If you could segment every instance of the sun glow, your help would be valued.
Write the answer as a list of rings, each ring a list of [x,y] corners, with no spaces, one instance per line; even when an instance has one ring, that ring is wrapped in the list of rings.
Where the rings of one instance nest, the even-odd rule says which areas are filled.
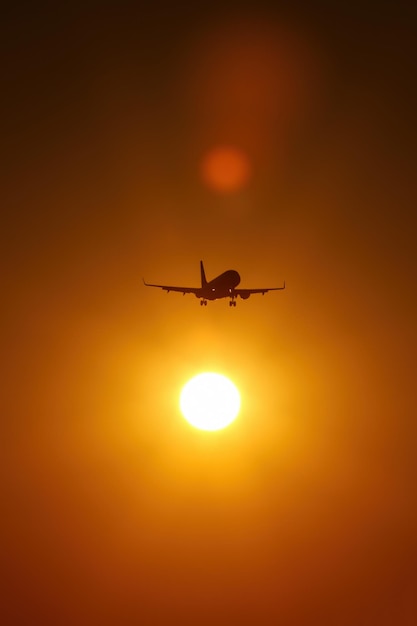
[[[220,193],[232,193],[237,191],[244,187],[249,180],[251,167],[247,155],[236,147],[220,146],[213,149],[206,154],[202,163],[202,175],[205,182],[210,188]]]
[[[240,395],[234,384],[225,376],[215,373],[201,373],[187,382],[183,388],[180,397],[180,408],[186,420],[193,426],[202,430],[213,431],[225,428],[236,418],[240,408]]]

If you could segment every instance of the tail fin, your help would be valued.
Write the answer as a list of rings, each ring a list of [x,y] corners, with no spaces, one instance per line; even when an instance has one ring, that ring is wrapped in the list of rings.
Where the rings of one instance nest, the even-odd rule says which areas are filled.
[[[201,285],[203,289],[206,286],[207,282],[204,268],[203,261],[200,261],[201,280]]]

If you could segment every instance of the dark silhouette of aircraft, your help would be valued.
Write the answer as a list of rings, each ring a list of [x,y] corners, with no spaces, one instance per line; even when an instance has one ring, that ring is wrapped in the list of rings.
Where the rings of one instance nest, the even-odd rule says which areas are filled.
[[[207,305],[207,300],[214,300],[224,298],[230,298],[229,305],[236,306],[236,299],[239,295],[243,299],[248,299],[251,294],[256,294],[260,293],[263,295],[269,291],[285,289],[285,280],[282,287],[250,289],[238,289],[236,288],[240,281],[240,276],[238,272],[234,270],[227,270],[212,280],[207,282],[203,262],[204,261],[200,261],[201,281],[201,287],[189,287],[171,286],[147,283],[143,278],[143,283],[147,286],[160,288],[168,292],[179,292],[184,295],[189,293],[194,295],[200,299],[200,305]]]

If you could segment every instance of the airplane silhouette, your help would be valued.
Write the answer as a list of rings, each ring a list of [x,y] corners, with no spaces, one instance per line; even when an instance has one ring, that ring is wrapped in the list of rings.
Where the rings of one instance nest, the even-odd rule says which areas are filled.
[[[236,299],[239,295],[243,299],[248,299],[251,294],[256,294],[260,293],[263,295],[269,291],[285,289],[285,280],[282,287],[250,289],[238,289],[236,288],[240,281],[240,276],[238,272],[234,270],[227,270],[212,280],[207,282],[203,262],[204,261],[200,261],[201,281],[201,287],[196,288],[192,287],[168,286],[167,285],[153,284],[148,283],[143,279],[144,284],[147,286],[160,288],[168,292],[179,292],[184,295],[189,293],[193,294],[200,299],[200,305],[207,305],[207,300],[214,300],[224,298],[230,298],[229,306],[236,306]]]

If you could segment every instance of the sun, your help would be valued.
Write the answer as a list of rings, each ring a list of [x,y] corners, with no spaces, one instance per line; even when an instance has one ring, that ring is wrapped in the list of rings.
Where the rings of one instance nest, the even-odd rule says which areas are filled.
[[[209,151],[204,157],[201,166],[201,171],[204,182],[213,190],[219,193],[230,193],[237,192],[246,185],[250,177],[251,169],[250,163],[248,157],[244,151],[232,146],[219,146]]]
[[[181,392],[180,399],[180,408],[186,420],[194,427],[208,431],[215,431],[226,427],[237,417],[240,407],[240,395],[235,385],[226,377],[220,374],[207,372],[196,375],[186,383]]]

